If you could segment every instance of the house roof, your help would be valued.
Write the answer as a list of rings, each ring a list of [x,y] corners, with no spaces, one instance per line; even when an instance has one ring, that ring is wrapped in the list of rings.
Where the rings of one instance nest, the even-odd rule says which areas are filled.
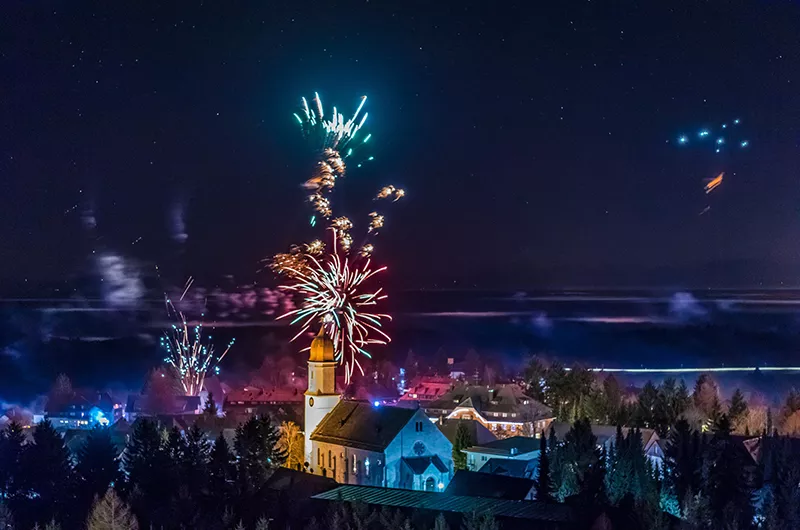
[[[375,451],[382,451],[393,441],[400,431],[411,419],[416,414],[415,410],[397,407],[385,406],[375,407],[364,401],[340,401],[322,421],[311,435],[310,440]]]
[[[610,441],[614,440],[616,436],[616,426],[604,425],[595,425],[591,425],[592,432],[597,439],[597,443],[601,445],[605,445]],[[559,440],[563,440],[573,424],[566,422],[553,422],[551,426]],[[642,437],[643,446],[648,446],[650,442],[654,437],[657,442],[658,438],[655,430],[643,428],[638,430],[640,430]],[[623,427],[622,432],[623,436],[627,436],[631,428]]]
[[[521,478],[496,474],[488,474],[463,470],[458,470],[443,493],[447,495],[485,497],[512,500],[524,500],[534,487],[534,481],[527,478]]]
[[[410,457],[403,457],[402,461],[407,464],[414,474],[419,475],[423,474],[427,470],[430,465],[434,465],[440,473],[445,473],[449,471],[448,467],[444,464],[438,455],[434,455],[432,456]]]
[[[367,504],[403,508],[413,508],[444,512],[469,513],[491,513],[496,516],[532,520],[567,523],[575,520],[572,508],[566,505],[533,501],[513,500],[452,495],[446,495],[442,493],[352,485],[344,485],[316,496],[312,498],[331,501],[360,502]]]
[[[429,401],[436,399],[449,392],[453,384],[450,379],[441,378],[437,379],[431,378],[424,378],[412,386],[407,391],[400,399],[406,401],[410,400]]]
[[[337,487],[337,482],[330,478],[281,467],[275,470],[266,481],[264,485],[265,489],[291,492],[294,498],[309,498],[313,496]]]
[[[480,413],[528,413],[528,419],[532,420],[552,417],[552,410],[525,394],[517,384],[503,384],[493,386],[473,385],[459,385],[439,398],[427,404],[426,409],[453,411],[456,407],[473,408]]]
[[[464,424],[467,428],[470,435],[470,439],[477,445],[481,445],[498,439],[492,432],[476,420],[454,419],[446,419],[436,424],[439,429],[451,443],[455,443],[456,435],[459,425]]]
[[[521,436],[515,436],[479,445],[469,447],[463,451],[468,452],[503,455],[523,454],[538,451],[540,447],[540,443],[539,439]]]
[[[225,396],[225,404],[235,404],[238,402],[261,404],[282,403],[302,403],[304,400],[304,394],[294,387],[280,388],[275,387],[266,389],[258,387],[249,386],[239,390],[233,390]]]
[[[49,416],[56,416],[67,411],[82,410],[87,411],[94,407],[107,412],[112,410],[114,403],[112,398],[107,392],[88,390],[78,390],[73,392],[71,398],[54,401],[48,400],[45,411]]]
[[[512,477],[533,478],[538,467],[538,457],[528,460],[501,458],[489,458],[478,471],[478,473],[489,474],[504,475]]]

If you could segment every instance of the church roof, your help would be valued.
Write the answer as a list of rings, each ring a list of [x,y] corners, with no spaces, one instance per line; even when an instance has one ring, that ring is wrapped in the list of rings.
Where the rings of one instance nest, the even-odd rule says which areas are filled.
[[[315,496],[316,499],[340,502],[361,502],[372,505],[430,510],[438,512],[477,513],[492,513],[494,516],[561,523],[572,523],[575,519],[573,508],[562,504],[520,500],[509,500],[468,496],[446,495],[442,493],[352,485],[343,485]]]
[[[410,457],[403,457],[401,461],[405,462],[415,475],[422,475],[432,463],[440,473],[445,473],[449,471],[448,467],[441,460],[437,454],[432,456]]]
[[[340,401],[322,421],[310,437],[311,441],[316,441],[373,451],[383,451],[395,438],[415,414],[415,410],[396,407],[383,406],[375,407],[370,403],[362,401]]]

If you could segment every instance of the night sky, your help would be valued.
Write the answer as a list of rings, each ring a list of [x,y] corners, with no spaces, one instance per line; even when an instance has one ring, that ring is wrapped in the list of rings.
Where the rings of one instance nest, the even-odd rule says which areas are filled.
[[[771,286],[800,284],[800,5],[796,2],[624,2],[519,2],[320,1],[263,2],[28,2],[7,0],[0,7],[0,280],[5,287],[60,283],[83,273],[92,251],[114,252],[149,269],[157,264],[178,278],[193,275],[210,284],[231,273],[243,281],[273,281],[258,261],[305,236],[310,209],[301,186],[313,160],[292,116],[301,98],[319,90],[325,104],[351,114],[366,93],[374,163],[348,172],[339,205],[358,222],[364,200],[386,182],[405,188],[408,196],[389,211],[375,259],[390,264],[391,283],[404,288],[435,287],[527,288],[537,286]],[[728,143],[722,154],[696,140],[699,129],[731,122],[740,118],[736,136],[751,142],[745,150]],[[724,184],[706,196],[704,181],[725,170]],[[185,214],[185,230],[176,225],[176,212]],[[687,146],[675,144],[681,132],[691,139]],[[89,211],[97,226],[87,229]]]

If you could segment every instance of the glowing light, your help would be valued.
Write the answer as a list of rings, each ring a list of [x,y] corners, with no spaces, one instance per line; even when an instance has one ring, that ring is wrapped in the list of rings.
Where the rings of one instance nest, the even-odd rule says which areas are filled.
[[[204,339],[202,335],[203,327],[202,322],[190,327],[183,313],[177,310],[169,298],[164,297],[168,315],[176,318],[177,323],[173,324],[164,334],[160,341],[161,346],[168,353],[164,361],[172,367],[178,380],[187,396],[197,396],[202,389],[206,375],[211,369],[217,370],[216,364],[222,360],[234,344],[235,339],[231,340],[225,349],[219,356],[215,355],[214,345],[210,341],[210,335]]]
[[[363,143],[367,143],[370,140],[371,136],[371,132],[370,134],[366,134],[368,135],[364,138]]]
[[[316,216],[314,215],[312,215],[310,219],[310,226],[314,227],[316,224]]]
[[[733,122],[734,124],[738,125],[740,122],[740,120],[738,119],[734,119]]]
[[[740,147],[743,148],[747,147],[749,145],[749,141],[745,140],[740,143]]]
[[[379,407],[380,406],[380,402],[376,400],[376,401],[373,402],[373,406],[375,407]]]
[[[678,137],[678,143],[680,144],[684,144],[688,143],[688,137],[684,135],[682,135]]]
[[[698,135],[701,138],[709,137],[710,133],[708,130],[701,130]]]
[[[716,141],[717,144],[720,145],[724,144],[725,142],[724,138],[718,138]]]

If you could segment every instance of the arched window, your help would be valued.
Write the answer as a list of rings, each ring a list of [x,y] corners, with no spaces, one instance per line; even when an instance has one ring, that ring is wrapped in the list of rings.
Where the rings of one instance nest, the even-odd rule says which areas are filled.
[[[324,461],[322,461],[321,452],[321,450],[318,446],[317,455],[317,465],[321,467],[322,466],[324,465]]]
[[[365,469],[365,473],[366,477],[369,477],[370,475],[370,463],[369,458],[366,458],[364,462]]]
[[[433,477],[429,477],[425,482],[424,487],[425,491],[427,491],[431,492],[435,491],[435,481]]]
[[[332,467],[332,452],[330,449],[328,452],[328,467]]]

